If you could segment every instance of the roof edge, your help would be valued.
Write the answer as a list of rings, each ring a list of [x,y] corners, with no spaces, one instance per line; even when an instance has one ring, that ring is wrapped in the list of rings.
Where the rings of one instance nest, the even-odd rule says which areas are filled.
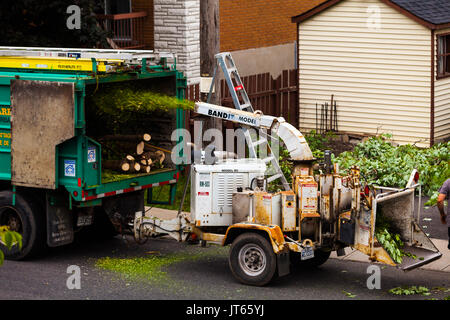
[[[295,16],[291,18],[292,23],[300,23],[315,15],[340,2],[345,0],[329,0],[299,15]]]
[[[432,30],[436,30],[450,27],[450,23],[441,24],[437,25],[427,21],[415,15],[409,11],[402,7],[394,3],[389,0],[378,0],[383,3],[393,8],[402,14],[415,21],[421,25],[427,28]],[[302,14],[295,16],[291,18],[292,23],[296,23],[298,24],[303,22],[308,19],[337,4],[346,0],[329,0],[317,6]]]
[[[425,20],[415,15],[406,9],[394,3],[389,0],[378,0],[380,1],[391,7],[395,9],[399,12],[413,20],[425,27],[432,30],[436,29],[436,25]]]

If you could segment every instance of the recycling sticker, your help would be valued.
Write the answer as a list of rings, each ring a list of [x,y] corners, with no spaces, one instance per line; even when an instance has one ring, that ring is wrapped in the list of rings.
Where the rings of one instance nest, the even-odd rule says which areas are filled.
[[[74,160],[64,160],[64,172],[66,177],[76,177],[76,161]]]
[[[92,163],[96,162],[96,148],[94,147],[89,147],[87,152],[88,156],[87,161],[88,159],[88,163]]]

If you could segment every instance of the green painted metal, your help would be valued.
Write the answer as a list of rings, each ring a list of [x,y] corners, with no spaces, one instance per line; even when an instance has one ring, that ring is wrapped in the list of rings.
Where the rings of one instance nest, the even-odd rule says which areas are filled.
[[[183,99],[187,81],[181,73],[164,65],[160,66],[153,66],[147,69],[137,65],[136,71],[105,73],[96,73],[44,70],[29,70],[0,68],[0,180],[11,181],[11,129],[10,118],[11,112],[10,81],[16,79],[42,81],[67,82],[75,83],[75,137],[58,145],[56,152],[56,174],[57,188],[67,189],[74,201],[79,202],[85,201],[84,205],[98,205],[98,200],[82,200],[88,198],[130,188],[146,186],[178,179],[179,173],[183,170],[183,166],[176,166],[176,168],[147,175],[140,175],[135,178],[103,184],[101,180],[101,145],[95,141],[86,136],[86,120],[84,110],[84,103],[87,86],[109,83],[162,78],[172,78],[175,83],[177,97]],[[184,110],[176,110],[176,125],[179,130],[185,127]],[[74,172],[72,177],[65,174],[65,167],[74,164]],[[87,156],[95,154],[95,161]],[[170,194],[175,196],[175,190]]]

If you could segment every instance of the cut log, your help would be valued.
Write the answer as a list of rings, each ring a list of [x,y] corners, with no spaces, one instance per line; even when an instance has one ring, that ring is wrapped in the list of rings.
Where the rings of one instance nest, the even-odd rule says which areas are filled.
[[[146,133],[142,134],[126,135],[107,135],[100,138],[99,140],[106,141],[112,141],[131,142],[138,142],[142,140],[146,142],[149,142],[152,138],[150,134]]]
[[[135,158],[131,155],[127,155],[126,158],[126,160],[131,161],[135,161]]]
[[[148,166],[152,165],[153,162],[152,159],[148,159],[144,157],[143,157],[140,162],[140,164],[144,166]]]
[[[162,165],[165,159],[165,153],[159,150],[158,150],[154,152],[150,151],[143,154],[143,157],[147,159],[152,159],[152,164],[156,164],[157,163],[160,165]]]
[[[136,154],[139,155],[139,156],[143,154],[145,149],[145,143],[146,142],[142,141],[136,146]]]
[[[142,166],[141,168],[141,172],[146,173],[150,173],[151,171],[151,166]]]
[[[127,172],[129,171],[131,167],[129,162],[124,160],[104,160],[102,163],[103,168],[112,170],[116,171],[120,171]]]

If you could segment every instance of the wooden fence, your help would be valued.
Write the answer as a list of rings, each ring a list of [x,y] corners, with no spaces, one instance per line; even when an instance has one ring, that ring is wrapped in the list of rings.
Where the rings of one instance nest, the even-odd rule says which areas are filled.
[[[252,104],[254,110],[260,110],[265,114],[279,117],[283,117],[290,123],[296,127],[299,125],[299,101],[297,83],[297,68],[290,70],[284,70],[278,78],[274,79],[269,73],[265,73],[242,77],[242,81]],[[222,80],[220,87],[221,105],[234,108],[233,102],[227,86],[225,80]],[[199,84],[188,86],[185,95],[186,99],[193,101],[199,101],[200,97]],[[186,127],[191,129],[192,134],[193,125],[191,118],[192,114],[188,114],[186,118]],[[225,122],[224,128],[228,128],[232,127],[230,123]]]

